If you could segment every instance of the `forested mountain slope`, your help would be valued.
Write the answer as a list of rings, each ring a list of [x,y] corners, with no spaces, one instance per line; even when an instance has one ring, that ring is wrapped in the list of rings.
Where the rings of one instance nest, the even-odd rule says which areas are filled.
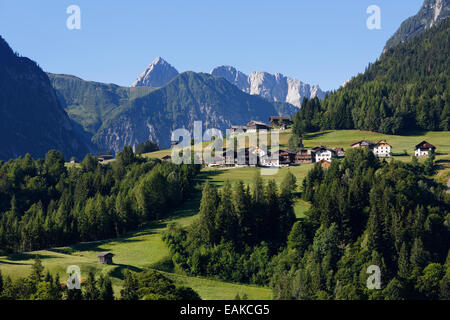
[[[410,41],[401,44],[389,50],[363,73],[352,79],[346,86],[331,94],[321,102],[316,100],[306,101],[302,104],[302,109],[295,117],[295,129],[297,133],[321,129],[358,129],[376,131],[384,133],[400,133],[415,129],[430,130],[450,130],[450,108],[449,95],[450,89],[449,72],[450,18]]]
[[[243,92],[223,78],[202,73],[186,72],[177,76],[165,86],[157,89],[146,87],[140,87],[128,88],[92,82],[88,82],[72,76],[58,75],[50,75],[53,85],[57,92],[70,117],[75,121],[81,124],[92,136],[92,142],[102,151],[119,151],[126,145],[136,145],[149,139],[164,147],[169,146],[172,130],[179,128],[193,129],[194,120],[202,120],[204,128],[217,128],[223,130],[233,124],[242,125],[253,119],[267,122],[270,116],[277,115],[291,115],[298,109],[287,103],[270,102],[258,96],[253,96]]]
[[[74,125],[61,107],[47,76],[35,62],[25,57],[19,57],[0,35],[0,159],[6,160],[30,153],[33,157],[42,157],[51,149],[61,150],[67,160],[72,156],[83,157],[88,151],[88,147],[77,134]]]

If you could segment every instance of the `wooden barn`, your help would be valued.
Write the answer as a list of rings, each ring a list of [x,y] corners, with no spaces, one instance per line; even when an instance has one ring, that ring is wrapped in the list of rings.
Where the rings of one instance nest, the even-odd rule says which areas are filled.
[[[113,262],[112,257],[115,255],[110,252],[102,252],[97,255],[99,263],[104,264],[113,264]]]

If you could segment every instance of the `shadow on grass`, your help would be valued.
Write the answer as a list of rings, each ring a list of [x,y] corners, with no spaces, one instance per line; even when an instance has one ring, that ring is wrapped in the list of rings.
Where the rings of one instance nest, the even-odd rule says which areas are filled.
[[[31,260],[36,258],[38,255],[41,260],[49,258],[59,258],[57,257],[46,254],[30,253],[15,253],[7,256],[8,260],[13,261]],[[8,263],[6,262],[2,261],[5,263]]]
[[[124,237],[88,242],[80,243],[73,245],[69,247],[55,248],[48,249],[48,251],[54,252],[62,254],[72,255],[82,251],[89,251],[100,252],[111,251],[111,249],[107,247],[99,248],[106,244],[110,244],[111,242],[124,243],[129,243],[145,241],[142,239],[131,239],[124,236]]]
[[[408,153],[404,153],[404,152],[402,153],[392,153],[391,156],[400,157],[411,157]]]
[[[319,137],[326,135],[330,133],[330,131],[320,131],[322,132],[311,133],[307,133],[303,135],[303,140],[311,140],[316,138]]]
[[[112,277],[122,280],[124,279],[125,271],[127,270],[135,272],[142,272],[144,269],[136,267],[131,265],[119,264],[114,264],[111,266],[117,266],[113,270],[109,272],[109,275]]]
[[[16,262],[0,261],[0,265],[4,264],[9,265],[28,265],[30,264]]]
[[[423,136],[429,131],[417,129],[412,129],[404,132],[402,132],[398,135],[413,137],[414,136]]]

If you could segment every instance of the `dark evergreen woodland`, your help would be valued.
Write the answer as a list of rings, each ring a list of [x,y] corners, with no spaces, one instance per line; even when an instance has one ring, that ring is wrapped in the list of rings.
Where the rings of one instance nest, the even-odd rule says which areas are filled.
[[[180,166],[154,159],[148,160],[136,156],[130,147],[125,147],[113,163],[105,165],[99,163],[96,157],[87,155],[80,165],[67,168],[61,153],[57,151],[49,151],[44,159],[33,160],[30,155],[6,162],[0,162],[0,254],[28,251],[51,247],[71,244],[81,241],[90,241],[115,237],[137,228],[144,223],[164,217],[171,209],[179,204],[187,197],[193,186],[193,180],[199,170],[198,166],[189,165]]]

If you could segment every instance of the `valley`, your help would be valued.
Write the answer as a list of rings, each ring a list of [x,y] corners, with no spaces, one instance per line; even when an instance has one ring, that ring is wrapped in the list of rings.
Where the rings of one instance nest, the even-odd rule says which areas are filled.
[[[122,286],[124,270],[139,272],[152,269],[160,270],[168,277],[177,283],[191,287],[201,295],[202,299],[233,299],[238,293],[241,297],[244,293],[251,299],[271,299],[273,291],[269,288],[225,282],[207,278],[187,276],[180,270],[167,270],[165,265],[169,256],[167,245],[162,241],[161,233],[165,231],[169,223],[176,223],[184,227],[191,225],[198,217],[198,211],[200,203],[200,193],[198,190],[187,202],[183,204],[172,213],[170,218],[151,223],[140,230],[115,239],[81,243],[68,247],[55,248],[0,257],[0,270],[3,275],[7,275],[13,278],[27,276],[30,271],[35,256],[39,255],[42,260],[44,267],[53,273],[58,273],[63,280],[67,277],[66,268],[70,265],[79,265],[84,275],[91,271],[111,276],[114,290],[117,294]],[[436,178],[443,183],[445,179],[450,179],[450,132],[420,132],[409,136],[387,135],[372,132],[355,130],[332,130],[306,134],[304,138],[304,146],[311,147],[321,145],[349,148],[350,144],[358,140],[366,139],[375,140],[387,140],[393,147],[393,153],[407,151],[409,155],[392,156],[396,161],[411,162],[412,147],[419,141],[426,140],[437,146],[436,160],[440,167]],[[203,169],[197,180],[201,183],[207,180],[220,187],[227,181],[233,182],[242,181],[247,184],[251,184],[255,173],[261,169],[251,167],[237,168]],[[301,192],[301,183],[313,166],[313,164],[280,168],[276,176],[261,176],[264,181],[272,180],[279,181],[288,172],[292,173],[298,180],[298,192]],[[103,251],[109,251],[115,254],[114,265],[98,265],[96,254]],[[300,198],[295,198],[294,209],[297,218],[302,218],[311,205]],[[160,158],[171,153],[171,149],[166,149],[142,155],[147,158]],[[291,133],[289,129],[280,134],[280,147],[286,147]],[[204,147],[209,146],[206,142]]]

